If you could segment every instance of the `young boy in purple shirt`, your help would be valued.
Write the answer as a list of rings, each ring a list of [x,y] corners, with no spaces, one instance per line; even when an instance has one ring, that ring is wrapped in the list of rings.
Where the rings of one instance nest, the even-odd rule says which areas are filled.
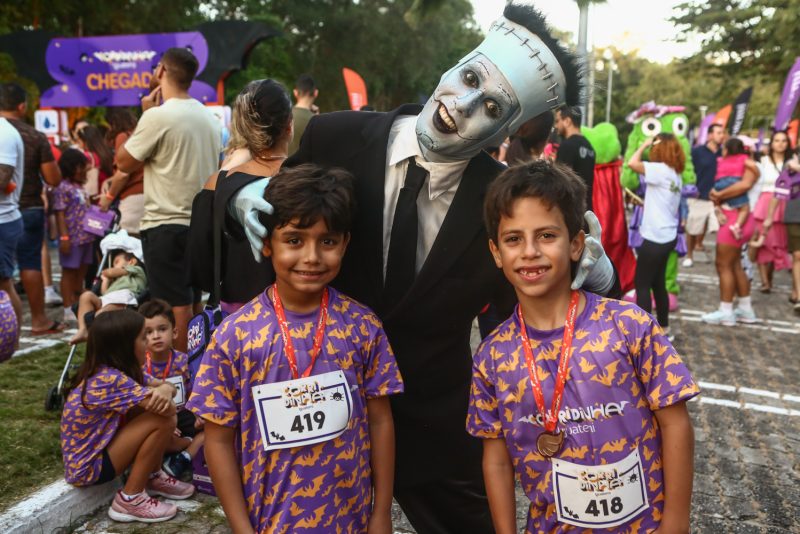
[[[474,357],[472,384],[466,431],[484,440],[483,470],[493,519],[498,534],[517,532],[513,475],[515,471],[530,502],[527,533],[556,533],[588,529],[605,532],[688,532],[693,470],[693,428],[684,402],[700,393],[696,383],[655,320],[633,304],[570,289],[574,265],[581,255],[585,237],[582,228],[586,189],[578,177],[561,165],[538,161],[507,170],[490,185],[485,202],[485,219],[496,264],[514,286],[519,302],[514,314],[483,341]]]
[[[355,201],[351,174],[305,165],[282,171],[272,179],[264,194],[275,211],[263,221],[270,234],[264,241],[263,254],[271,259],[277,282],[224,321],[216,330],[199,368],[187,408],[205,420],[205,453],[214,486],[234,532],[391,532],[391,508],[394,462],[394,431],[388,395],[403,392],[402,379],[380,322],[372,311],[328,286],[338,273],[348,240]]]

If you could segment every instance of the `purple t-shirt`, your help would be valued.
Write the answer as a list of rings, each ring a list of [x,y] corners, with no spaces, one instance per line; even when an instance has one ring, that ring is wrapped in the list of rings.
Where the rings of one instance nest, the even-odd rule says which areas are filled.
[[[329,287],[329,311],[322,348],[312,371],[312,376],[342,369],[350,386],[353,404],[352,415],[345,431],[337,438],[312,445],[267,451],[263,449],[251,388],[257,385],[293,379],[273,306],[265,291],[222,322],[215,332],[195,377],[194,390],[187,407],[200,417],[215,424],[238,428],[237,445],[241,458],[243,489],[251,523],[258,532],[365,532],[371,511],[370,444],[366,400],[402,392],[403,384],[395,359],[379,319],[372,311]],[[319,313],[295,314],[287,311],[286,316],[301,373],[308,365]]]
[[[81,397],[82,383],[69,393],[62,413],[61,424],[61,440],[66,482],[78,486],[91,485],[98,480],[102,467],[102,452],[112,440],[120,424],[123,415],[147,397],[148,389],[139,384],[126,374],[116,368],[101,366],[96,374],[88,379],[82,404]]]
[[[624,525],[597,532],[648,532],[658,527],[663,510],[664,490],[661,460],[661,435],[653,411],[693,398],[700,392],[690,373],[654,319],[634,304],[601,297],[585,292],[586,306],[576,322],[569,376],[559,417],[559,428],[566,433],[564,445],[555,458],[582,465],[596,465],[619,462],[638,449],[642,462],[650,507]],[[524,491],[530,500],[527,528],[528,533],[562,533],[581,529],[558,522],[554,502],[550,461],[537,452],[536,441],[543,428],[533,395],[515,313],[482,342],[473,359],[473,375],[466,431],[479,438],[503,438]],[[536,359],[547,409],[552,401],[563,330],[540,331],[528,327],[528,334]]]
[[[53,210],[58,211],[63,211],[68,234],[73,245],[78,245],[94,241],[95,236],[84,231],[83,228],[83,223],[88,206],[88,201],[85,190],[80,186],[65,179],[63,179],[58,186],[52,189],[53,206]]]
[[[191,382],[188,365],[188,354],[172,349],[172,359],[163,362],[151,361],[150,368],[146,363],[142,365],[142,372],[146,375],[158,380],[163,380],[168,377],[182,376],[185,389],[188,397],[191,391]],[[166,369],[169,364],[169,370]]]

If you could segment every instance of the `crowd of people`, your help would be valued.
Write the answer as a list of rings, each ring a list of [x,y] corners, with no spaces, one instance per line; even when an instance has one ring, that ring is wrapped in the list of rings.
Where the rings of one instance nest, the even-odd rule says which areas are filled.
[[[78,325],[72,343],[87,342],[85,359],[71,383],[62,413],[61,436],[66,481],[79,487],[101,484],[128,473],[108,512],[115,521],[158,522],[176,516],[176,505],[155,498],[187,499],[196,488],[182,479],[192,466],[205,464],[233,532],[392,532],[391,502],[396,499],[418,532],[516,532],[515,475],[530,501],[528,532],[552,532],[569,527],[689,532],[694,436],[686,404],[700,389],[672,345],[665,271],[684,221],[689,238],[685,267],[692,267],[706,232],[718,231],[716,257],[722,304],[702,320],[718,324],[755,321],[743,259],[757,262],[764,292],[772,290],[773,271],[794,267],[792,302],[800,312],[800,205],[774,198],[775,180],[785,167],[800,169],[784,132],[776,132],[759,162],[717,124],[708,129],[708,142],[692,151],[700,192],[681,217],[681,175],[688,161],[675,135],[661,132],[639,147],[627,164],[646,184],[636,276],[637,304],[624,302],[616,270],[605,254],[592,204],[596,151],[580,131],[578,60],[555,41],[536,10],[510,3],[483,43],[445,74],[425,106],[407,105],[387,113],[355,111],[320,115],[314,103],[319,91],[309,75],[300,76],[292,95],[276,80],[254,80],[244,87],[233,104],[229,143],[223,148],[221,126],[209,111],[187,93],[199,65],[190,50],[171,48],[158,59],[139,119],[127,110],[109,112],[107,131],[81,120],[72,127],[76,146],[57,150],[23,121],[26,94],[13,83],[0,88],[0,288],[12,296],[17,317],[23,316],[12,278],[17,267],[30,304],[33,334],[62,330],[45,316],[47,225],[57,234],[64,318]],[[103,212],[117,208],[125,246],[110,249],[95,291],[86,290],[87,269],[98,262],[97,237],[83,229],[91,205]],[[203,291],[220,310],[206,327],[214,330],[194,366],[187,355],[189,321],[201,308]],[[471,324],[480,314],[483,341],[470,358]]]

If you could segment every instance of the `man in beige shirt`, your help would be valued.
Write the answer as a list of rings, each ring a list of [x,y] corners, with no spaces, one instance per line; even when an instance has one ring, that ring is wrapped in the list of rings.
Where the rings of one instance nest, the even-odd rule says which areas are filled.
[[[118,168],[128,174],[144,167],[144,213],[141,223],[141,236],[151,295],[168,301],[173,307],[178,333],[174,346],[180,351],[186,351],[186,328],[191,315],[194,293],[190,282],[186,251],[192,202],[208,176],[217,171],[221,147],[221,129],[215,118],[201,103],[190,96],[188,92],[198,68],[198,61],[187,49],[171,48],[165,52],[154,70],[151,85],[152,92],[141,100],[143,113],[133,134],[117,155]]]

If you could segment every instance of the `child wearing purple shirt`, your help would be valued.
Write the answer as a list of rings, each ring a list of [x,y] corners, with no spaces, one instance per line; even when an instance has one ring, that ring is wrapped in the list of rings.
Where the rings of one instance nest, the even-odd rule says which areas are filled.
[[[62,268],[61,293],[66,317],[73,315],[70,309],[82,290],[87,268],[93,261],[93,251],[92,244],[95,237],[83,230],[83,223],[88,205],[88,197],[82,186],[86,183],[88,159],[78,149],[68,149],[63,152],[58,163],[63,179],[52,191],[53,208],[55,212],[60,239],[59,250],[60,263]]]
[[[171,519],[177,512],[175,505],[159,501],[151,496],[162,496],[174,499],[185,499],[192,495],[194,488],[169,476],[158,468],[165,449],[173,435],[175,427],[175,406],[172,401],[176,388],[165,382],[155,387],[146,387],[140,367],[145,357],[146,341],[143,316],[130,310],[106,311],[96,317],[90,330],[85,360],[74,379],[73,388],[67,398],[61,420],[61,442],[66,481],[76,486],[87,486],[108,482],[130,467],[129,475],[122,489],[115,494],[108,514],[113,520],[126,522],[137,521],[150,523]]]
[[[402,379],[380,321],[371,310],[328,286],[338,273],[348,240],[354,205],[353,177],[344,171],[305,165],[282,171],[270,181],[264,196],[275,212],[263,221],[270,234],[264,241],[263,255],[271,259],[277,282],[223,321],[215,332],[197,373],[188,407],[205,421],[205,453],[214,486],[234,533],[303,532],[391,533],[390,512],[394,470],[394,430],[388,395],[403,392]]]
[[[519,303],[514,314],[483,341],[474,357],[472,386],[466,427],[469,433],[484,440],[483,470],[494,524],[498,534],[516,533],[514,471],[530,501],[527,533],[560,533],[586,529],[603,532],[688,532],[693,470],[693,428],[684,403],[700,392],[690,373],[654,319],[635,305],[571,289],[572,270],[584,247],[583,218],[586,189],[580,179],[562,165],[539,161],[505,171],[489,188],[485,203],[485,218],[495,262],[515,288]]]

